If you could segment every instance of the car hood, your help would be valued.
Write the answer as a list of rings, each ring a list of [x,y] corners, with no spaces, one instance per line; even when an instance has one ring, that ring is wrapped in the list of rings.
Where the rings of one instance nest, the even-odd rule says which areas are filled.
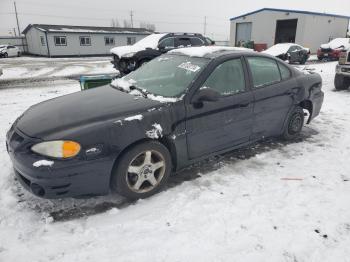
[[[0,48],[0,52],[2,52],[6,50],[6,48]]]
[[[148,99],[137,97],[113,88],[109,85],[100,87],[63,96],[42,102],[31,107],[21,116],[17,123],[16,127],[28,136],[38,138],[42,138],[53,133],[89,124],[131,115],[145,111],[147,109],[161,104],[160,102]]]

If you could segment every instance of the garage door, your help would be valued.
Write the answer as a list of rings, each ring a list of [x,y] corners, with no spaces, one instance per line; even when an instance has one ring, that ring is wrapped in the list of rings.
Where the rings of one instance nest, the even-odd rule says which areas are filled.
[[[236,26],[236,45],[239,45],[239,43],[246,42],[244,43],[251,41],[251,40],[252,22],[247,22],[245,23],[237,23]]]

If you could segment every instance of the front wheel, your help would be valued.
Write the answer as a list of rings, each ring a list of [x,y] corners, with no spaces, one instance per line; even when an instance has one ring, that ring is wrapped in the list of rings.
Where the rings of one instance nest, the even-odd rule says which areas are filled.
[[[3,54],[4,58],[8,58],[8,53],[5,53]]]
[[[304,124],[304,112],[302,107],[298,106],[296,106],[289,115],[286,122],[285,129],[282,136],[285,140],[291,140],[297,137],[300,133]]]
[[[170,175],[172,167],[170,154],[166,147],[157,141],[152,141],[136,145],[127,151],[116,164],[116,166],[112,174],[111,183],[111,187],[120,194],[130,199],[139,199],[148,197],[160,191],[167,181]]]

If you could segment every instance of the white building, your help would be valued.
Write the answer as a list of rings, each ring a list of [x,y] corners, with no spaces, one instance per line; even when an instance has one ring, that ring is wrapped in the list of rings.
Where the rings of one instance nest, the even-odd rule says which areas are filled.
[[[23,33],[25,36],[28,47],[28,53],[35,55],[52,57],[73,56],[84,56],[105,55],[109,55],[111,47],[133,44],[153,32],[142,28],[127,28],[105,27],[80,26],[58,25],[31,24],[24,29]]]
[[[265,44],[269,47],[277,43],[286,42],[293,42],[302,45],[311,49],[311,52],[315,53],[320,45],[338,37],[346,37],[348,30],[350,17],[332,14],[303,11],[278,9],[264,8],[259,10],[241,15],[230,19],[230,45],[237,45],[241,42],[254,41],[254,43]]]

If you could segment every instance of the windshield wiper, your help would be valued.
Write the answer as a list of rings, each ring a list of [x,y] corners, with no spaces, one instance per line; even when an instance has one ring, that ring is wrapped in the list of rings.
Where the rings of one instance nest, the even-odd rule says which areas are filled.
[[[149,92],[146,91],[146,90],[133,85],[132,85],[129,87],[131,91],[134,90],[136,90],[140,92],[144,98],[148,98],[147,97],[149,93]]]

